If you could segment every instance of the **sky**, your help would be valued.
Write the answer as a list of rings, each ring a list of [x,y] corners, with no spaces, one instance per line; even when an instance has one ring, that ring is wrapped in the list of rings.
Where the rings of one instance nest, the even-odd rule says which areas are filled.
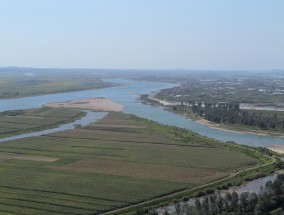
[[[90,68],[145,69],[194,69],[217,70],[261,70],[284,69],[284,0],[278,0],[0,0],[0,67],[10,66],[60,68]]]

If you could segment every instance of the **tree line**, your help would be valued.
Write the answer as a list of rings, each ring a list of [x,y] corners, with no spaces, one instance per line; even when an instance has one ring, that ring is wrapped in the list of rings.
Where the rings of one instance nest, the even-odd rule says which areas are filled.
[[[238,103],[228,103],[216,105],[208,103],[203,104],[199,102],[197,105],[193,105],[192,108],[193,113],[198,115],[204,118],[209,121],[217,123],[236,124],[248,126],[258,127],[264,130],[269,129],[273,129],[284,128],[284,117],[278,117],[277,114],[270,115],[266,115],[261,112],[255,112],[240,110]]]
[[[181,214],[183,213],[193,215],[210,215],[225,214],[238,215],[245,214],[249,215],[260,214],[269,214],[270,211],[280,208],[284,209],[284,174],[279,174],[276,178],[274,182],[270,181],[267,182],[264,187],[262,187],[259,195],[254,192],[241,192],[243,193],[231,192],[233,193],[228,192],[222,195],[219,191],[205,197],[201,199],[199,198],[195,199],[194,203],[190,206],[186,203],[183,207],[179,203],[175,204],[177,214]]]
[[[268,214],[273,210],[280,209],[284,210],[284,174],[278,174],[274,182],[270,181],[267,182],[263,188],[262,186],[259,195],[254,192],[243,192],[239,193],[235,192],[231,192],[221,193],[220,191],[216,191],[213,193],[201,198],[197,198],[189,203],[185,202],[175,202],[174,204],[175,210],[177,215],[221,215],[225,214],[234,215],[264,215]],[[144,210],[137,210],[135,215],[156,215],[159,213],[154,209],[148,209]],[[169,214],[166,210],[165,215]]]

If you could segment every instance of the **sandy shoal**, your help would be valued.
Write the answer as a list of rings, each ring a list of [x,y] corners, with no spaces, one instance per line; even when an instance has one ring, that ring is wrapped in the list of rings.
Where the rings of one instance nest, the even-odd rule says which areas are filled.
[[[281,145],[276,145],[267,147],[269,149],[275,152],[280,154],[284,154],[284,144],[283,146]]]
[[[88,99],[72,101],[60,102],[55,102],[49,103],[43,106],[57,108],[66,108],[83,109],[87,110],[104,111],[110,111],[119,112],[123,110],[123,106],[109,99],[105,98],[92,98]]]

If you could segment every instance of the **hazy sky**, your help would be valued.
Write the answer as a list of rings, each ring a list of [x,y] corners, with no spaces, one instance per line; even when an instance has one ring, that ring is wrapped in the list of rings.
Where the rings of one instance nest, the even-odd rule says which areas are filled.
[[[0,66],[57,67],[106,68],[180,68],[203,69],[251,69],[260,70],[284,68],[284,0],[0,0]]]

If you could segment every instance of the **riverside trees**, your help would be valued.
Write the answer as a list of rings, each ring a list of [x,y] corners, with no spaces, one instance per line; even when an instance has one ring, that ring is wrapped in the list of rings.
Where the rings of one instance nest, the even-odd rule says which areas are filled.
[[[202,104],[201,102],[197,104],[192,106],[193,113],[198,115],[204,118],[209,121],[217,123],[234,124],[255,127],[257,127],[264,130],[269,129],[273,130],[274,129],[284,129],[284,119],[281,115],[280,118],[276,113],[270,114],[265,114],[265,112],[240,110],[238,103],[224,103],[220,104],[206,103]]]
[[[185,205],[181,211],[181,213],[191,214],[198,215],[209,215],[226,214],[237,215],[246,214],[250,215],[257,214],[264,215],[275,209],[280,208],[284,209],[284,174],[279,174],[274,182],[268,181],[258,195],[254,192],[244,192],[240,193],[234,192],[228,192],[224,194],[221,194],[220,191],[216,192],[198,200],[195,200],[192,206]]]
[[[227,214],[232,215],[265,215],[270,214],[270,212],[276,209],[280,209],[284,210],[284,174],[279,174],[276,178],[274,182],[268,181],[258,194],[254,192],[243,192],[239,193],[235,192],[230,192],[222,193],[218,191],[196,199],[192,199],[188,202],[189,199],[187,197],[185,202],[180,202],[176,201],[174,205],[177,215],[223,215]],[[136,211],[136,215],[158,215],[158,212],[154,209],[144,208]],[[163,213],[165,215],[169,214],[167,210]]]

